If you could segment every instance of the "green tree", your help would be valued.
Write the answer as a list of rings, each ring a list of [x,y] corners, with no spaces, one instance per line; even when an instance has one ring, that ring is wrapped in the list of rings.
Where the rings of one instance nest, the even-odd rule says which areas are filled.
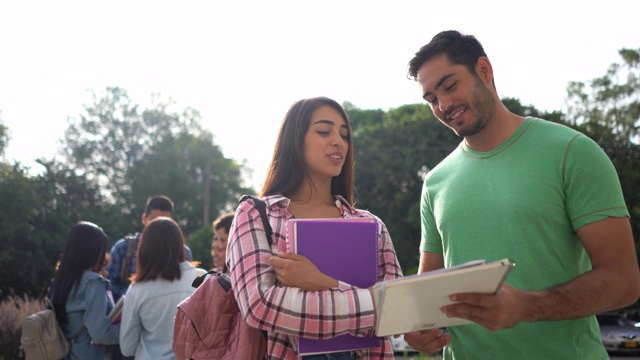
[[[219,147],[213,143],[211,134],[203,130],[198,136],[187,133],[181,133],[176,136],[167,135],[162,141],[152,146],[149,151],[129,170],[133,203],[144,205],[147,196],[151,194],[162,193],[170,197],[175,203],[175,218],[181,225],[186,234],[190,234],[203,226],[211,226],[211,221],[222,212],[235,209],[238,200],[242,194],[254,192],[250,189],[242,186],[242,166],[230,159],[225,158]],[[141,207],[135,215],[141,215]]]
[[[0,119],[0,157],[2,157],[10,140],[8,128],[7,126],[3,124],[1,117]],[[0,113],[1,115],[1,110]]]
[[[211,225],[201,227],[191,234],[187,240],[187,243],[192,251],[193,259],[200,262],[199,267],[206,270],[213,268],[213,261],[211,257],[211,243],[214,235],[212,227]]]
[[[50,265],[53,264],[47,260],[47,254],[52,250],[32,241],[35,229],[30,222],[34,213],[34,206],[37,202],[36,192],[37,182],[30,178],[25,169],[18,164],[10,165],[6,163],[0,163],[0,228],[2,233],[0,237],[0,266],[3,270],[0,274],[1,293],[0,298],[4,298],[12,290],[19,294],[24,292],[37,293],[42,290],[36,284],[41,273],[38,269],[43,262]]]
[[[356,164],[356,182],[357,196],[360,202],[359,207],[369,210],[381,218],[390,232],[401,265],[406,274],[415,273],[419,258],[420,226],[419,210],[420,196],[424,176],[455,148],[460,141],[449,129],[439,123],[426,104],[405,105],[385,113],[380,110],[360,110],[347,103],[345,106],[352,121]]]
[[[106,88],[105,94],[101,97],[93,93],[93,101],[77,119],[71,118],[62,143],[67,162],[88,179],[95,180],[113,203],[121,208],[121,216],[129,219],[128,225],[119,236],[139,230],[141,226],[140,219],[148,197],[158,194],[166,194],[176,203],[175,215],[187,234],[208,223],[219,212],[233,208],[242,193],[253,191],[242,186],[243,165],[224,157],[218,146],[214,144],[212,134],[202,128],[199,113],[190,107],[178,112],[170,111],[174,104],[169,100],[163,100],[157,95],[152,98],[152,105],[145,110],[132,101],[123,88]]]
[[[56,264],[62,251],[68,230],[76,222],[80,220],[92,221],[103,227],[105,223],[111,226],[117,224],[113,209],[105,205],[97,186],[86,179],[60,164],[50,161],[39,160],[46,170],[42,175],[31,177],[20,164],[11,165],[4,163],[0,164],[0,224],[2,244],[0,248],[0,267],[6,271],[0,272],[1,297],[5,296],[12,290],[19,294],[42,295],[53,276]]]
[[[108,195],[117,203],[130,204],[131,183],[127,175],[129,170],[145,155],[149,148],[169,135],[175,135],[184,131],[200,132],[199,113],[192,109],[186,109],[180,113],[168,112],[168,108],[173,105],[171,101],[164,101],[158,96],[153,97],[151,108],[143,110],[129,98],[126,90],[116,87],[108,87],[102,98],[92,91],[93,104],[84,107],[85,113],[80,114],[79,118],[68,118],[68,124],[62,144],[63,151],[67,162],[82,174],[97,181]]]

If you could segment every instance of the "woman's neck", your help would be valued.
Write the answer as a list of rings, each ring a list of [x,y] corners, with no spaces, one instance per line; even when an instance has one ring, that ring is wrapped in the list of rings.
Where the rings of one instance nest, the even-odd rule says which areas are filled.
[[[336,204],[336,200],[330,190],[330,185],[317,187],[305,181],[294,193],[289,196],[290,199],[289,210],[296,218],[333,218],[340,217],[340,209]]]

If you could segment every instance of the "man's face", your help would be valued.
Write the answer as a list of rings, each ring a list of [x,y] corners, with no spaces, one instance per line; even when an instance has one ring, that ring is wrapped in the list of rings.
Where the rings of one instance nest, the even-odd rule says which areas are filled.
[[[215,269],[216,268],[221,269],[224,267],[226,255],[226,250],[228,238],[228,234],[223,227],[222,229],[215,230],[215,235],[212,241],[211,246],[211,254]]]
[[[496,108],[494,94],[491,90],[492,84],[489,78],[485,79],[478,75],[470,73],[468,68],[463,65],[451,64],[445,54],[439,54],[423,64],[418,71],[417,78],[423,93],[423,97],[429,104],[435,116],[446,126],[453,130],[458,136],[467,137],[477,134],[489,123],[495,112]],[[479,64],[486,65],[487,59],[478,60]],[[477,64],[476,71],[481,67]]]

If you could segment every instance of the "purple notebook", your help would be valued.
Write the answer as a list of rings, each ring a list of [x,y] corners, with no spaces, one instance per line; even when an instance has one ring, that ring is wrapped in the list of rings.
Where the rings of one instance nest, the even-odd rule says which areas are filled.
[[[317,266],[320,271],[336,279],[361,288],[368,288],[376,283],[378,262],[378,223],[370,219],[362,218],[355,219],[293,219],[289,221],[287,237],[291,251],[305,256]],[[375,336],[365,337],[358,337],[347,334],[328,339],[319,339],[299,338],[299,355],[309,355],[376,347],[381,346],[381,339]]]

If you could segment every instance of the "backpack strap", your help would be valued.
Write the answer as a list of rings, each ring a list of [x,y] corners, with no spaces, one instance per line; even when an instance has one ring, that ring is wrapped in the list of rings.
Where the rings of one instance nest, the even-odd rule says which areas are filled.
[[[243,195],[238,202],[240,203],[248,199],[254,199],[255,207],[258,211],[262,219],[264,230],[270,246],[273,244],[272,235],[272,228],[269,222],[266,212],[266,202],[261,198],[249,195]],[[206,273],[195,278],[192,283],[192,287],[197,288],[202,284],[207,276],[213,274],[218,274],[218,281],[227,292],[231,287],[230,278],[226,275],[227,271],[226,262],[222,272],[215,270],[210,270]]]
[[[83,322],[73,334],[69,340],[69,341],[72,345],[78,337],[86,328]],[[51,300],[48,296],[44,298],[45,306],[47,308],[51,309],[53,312],[56,319],[56,324],[57,322],[57,318],[55,315],[55,308]]]
[[[123,259],[120,271],[120,278],[123,284],[128,285],[130,284],[129,278],[131,274],[130,269],[132,260],[135,254],[137,247],[138,241],[138,237],[135,233],[134,235],[126,235],[125,240],[127,247],[125,256]]]
[[[240,199],[239,204],[248,199],[254,199],[255,206],[259,213],[261,217],[263,224],[264,230],[270,245],[272,245],[272,229],[267,216],[266,211],[266,202],[261,198],[255,196],[247,195],[243,195]]]
[[[253,199],[254,203],[255,203],[255,207],[258,211],[261,217],[263,223],[263,227],[268,241],[270,246],[273,244],[272,233],[272,228],[269,221],[268,216],[266,213],[266,202],[262,198],[254,196],[248,195],[244,195],[239,199],[239,204],[248,199]],[[227,270],[226,261],[222,271],[226,274]]]

